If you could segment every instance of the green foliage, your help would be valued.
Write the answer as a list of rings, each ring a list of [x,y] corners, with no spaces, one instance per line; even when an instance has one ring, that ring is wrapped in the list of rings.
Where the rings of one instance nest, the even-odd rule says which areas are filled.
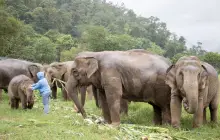
[[[165,56],[171,58],[175,55],[179,53],[181,53],[185,51],[186,49],[186,48],[185,44],[181,41],[179,42],[176,35],[173,35],[171,41],[170,39],[167,43],[166,41],[165,48],[166,51]]]
[[[104,27],[98,26],[91,26],[87,27],[85,32],[82,33],[82,41],[83,43],[87,43],[88,45],[88,49],[92,51],[100,51],[105,50],[105,45],[104,47],[105,41],[105,39],[108,33],[106,29]]]
[[[69,50],[65,50],[61,52],[61,60],[62,62],[66,61],[70,61],[74,60],[75,56],[79,53],[83,51],[84,51],[86,50],[80,47],[74,47]]]
[[[165,52],[166,51],[162,49],[154,43],[151,43],[151,46],[148,48],[146,49],[149,51],[155,53],[159,55],[164,55]]]
[[[182,53],[177,53],[177,54],[173,56],[171,60],[174,65],[179,59],[180,58],[184,56],[190,56],[192,55],[188,52],[184,52]]]
[[[69,50],[74,51],[73,47],[83,46],[83,49],[91,51],[117,50],[140,49],[146,49],[169,58],[170,59],[175,56],[174,60],[177,59],[179,54],[187,52],[192,55],[195,55],[201,58],[205,55],[206,51],[202,49],[202,43],[198,42],[189,49],[186,48],[186,39],[182,36],[179,37],[167,29],[167,25],[158,18],[152,16],[147,18],[139,16],[132,10],[125,7],[124,4],[116,5],[111,2],[108,2],[101,0],[22,0],[1,0],[0,3],[1,7],[0,12],[0,21],[2,21],[0,27],[0,42],[3,47],[0,51],[0,56],[8,56],[16,58],[21,58],[33,61],[41,62],[60,61],[60,57],[63,60],[71,59]],[[43,38],[48,37],[51,41],[45,41],[45,39],[41,39],[42,42],[47,42],[47,46],[55,46],[56,52],[55,54],[54,50],[48,51],[54,54],[49,54],[49,58],[43,57],[36,57],[32,54],[38,45],[36,45],[37,41],[39,45],[39,38]],[[63,57],[67,55],[67,59]],[[45,51],[39,51],[42,53]]]
[[[204,61],[212,65],[213,66],[220,72],[220,54],[219,53],[209,52],[207,53],[203,56],[203,61]]]
[[[35,60],[38,60],[36,61],[43,64],[44,63],[50,63],[54,61],[56,57],[56,53],[55,44],[53,44],[49,38],[43,36],[41,37],[40,38],[36,40],[35,44],[33,46],[34,50],[32,51],[34,51],[33,55],[35,56]]]
[[[189,50],[189,51],[192,55],[201,56],[205,55],[206,53],[206,51],[202,49],[202,43],[201,42],[197,42],[197,45],[193,45]]]

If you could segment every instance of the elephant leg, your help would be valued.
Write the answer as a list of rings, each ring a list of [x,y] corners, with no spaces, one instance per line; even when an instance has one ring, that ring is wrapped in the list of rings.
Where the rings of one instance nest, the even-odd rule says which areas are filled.
[[[123,114],[128,115],[128,101],[126,99],[122,99],[121,97],[120,108],[120,113],[125,113]]]
[[[68,95],[66,90],[64,90],[66,89],[62,87],[62,93],[64,101],[66,101],[70,100],[70,97]]]
[[[219,99],[218,94],[215,94],[217,95],[213,98],[213,102],[212,100],[209,106],[210,113],[211,117],[211,121],[213,122],[217,122],[217,115],[218,117],[217,113],[218,115],[217,109],[218,111],[218,97]]]
[[[106,123],[111,124],[112,123],[109,109],[105,94],[105,91],[101,90],[100,90],[99,94],[101,106],[103,114],[103,115],[105,122],[108,122]]]
[[[207,123],[206,112],[206,108],[204,108],[203,113],[203,123],[206,124]]]
[[[171,94],[171,101],[170,105],[171,113],[171,124],[174,128],[178,128],[180,125],[181,109],[182,107],[181,102],[181,98],[178,96],[174,94]]]
[[[109,107],[110,114],[112,123],[110,124],[113,126],[119,126],[120,124],[120,101],[122,97],[121,98],[122,92],[122,86],[119,84],[121,83],[119,78],[113,77],[115,78],[110,78],[109,84],[106,84],[105,90],[107,102]]]
[[[87,89],[88,99],[91,100],[92,100],[93,96],[92,90],[92,86],[93,85],[87,87]]]
[[[153,107],[154,112],[153,121],[155,125],[161,125],[162,123],[162,113],[160,107],[156,106],[157,105],[152,105]]]
[[[96,107],[100,108],[101,106],[101,102],[99,96],[99,90],[94,86],[92,86],[92,90],[95,101],[96,105]]]
[[[203,121],[203,113],[204,109],[203,104],[203,98],[200,98],[198,102],[198,108],[196,112],[193,117],[193,128],[200,127],[198,126],[202,125]]]
[[[84,108],[86,97],[86,86],[81,86],[83,87],[80,87],[81,101],[82,108],[83,106]]]
[[[19,107],[19,103],[20,99],[15,99],[15,108],[18,109]]]
[[[171,124],[171,118],[170,105],[168,105],[168,106],[162,109],[162,124]]]
[[[52,97],[53,99],[57,99],[57,86],[55,85],[53,85],[52,89],[51,87],[52,93]]]
[[[27,109],[27,100],[26,96],[21,96],[23,97],[19,97],[21,98],[22,108],[23,109]]]
[[[16,99],[14,98],[10,98],[10,101],[11,109],[15,109],[16,107]]]

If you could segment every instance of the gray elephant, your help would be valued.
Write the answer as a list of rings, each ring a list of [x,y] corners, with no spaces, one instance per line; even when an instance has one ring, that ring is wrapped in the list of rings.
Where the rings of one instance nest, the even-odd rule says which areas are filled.
[[[171,109],[172,127],[180,127],[180,122],[182,102],[185,110],[190,114],[194,114],[193,121],[193,127],[198,127],[203,123],[203,119],[206,123],[206,108],[209,107],[211,116],[211,121],[216,122],[217,120],[218,99],[219,97],[218,91],[219,87],[218,75],[216,71],[210,64],[200,61],[197,57],[193,56],[187,56],[179,58],[175,65],[172,65],[168,68],[167,73],[166,83],[171,87]]]
[[[3,59],[5,60],[0,60],[0,89],[7,89],[9,84],[9,83],[13,77],[23,74],[27,76],[36,82],[37,82],[37,72],[42,71],[43,71],[43,66],[40,64],[27,61],[23,60],[13,59]],[[2,90],[0,90],[0,101],[2,97]]]
[[[11,108],[14,109],[18,109],[19,105],[20,100],[21,101],[23,110],[24,109],[32,109],[32,108],[34,104],[34,94],[32,90],[31,91],[30,87],[35,82],[28,77],[24,75],[17,75],[19,76],[15,76],[10,82],[8,88],[8,94],[10,102]]]
[[[55,78],[61,80],[65,82],[67,82],[68,79],[70,75],[70,72],[72,68],[73,61],[67,61],[65,62],[55,62],[50,64],[46,71],[46,77],[50,84],[51,85],[53,78]],[[81,94],[81,102],[84,107],[85,102],[86,92],[86,86],[80,86],[76,88],[79,89]],[[62,91],[63,97],[65,101],[70,100],[70,99],[65,88],[65,84],[61,85],[63,83],[59,83],[58,81],[58,87],[62,88]],[[53,84],[52,86],[54,86]]]
[[[147,102],[153,106],[154,112],[154,123],[157,124],[170,123],[170,87],[165,84],[166,70],[172,64],[163,57],[143,50],[130,50],[128,51],[114,51],[92,52],[83,52],[78,54],[75,59],[75,63],[72,70],[71,75],[68,80],[67,85],[67,89],[71,98],[73,99],[77,107],[80,111],[83,117],[87,117],[85,111],[80,104],[77,95],[77,93],[74,87],[81,85],[87,86],[92,84],[99,90],[99,94],[104,118],[106,122],[114,126],[118,126],[120,123],[120,109],[121,99],[126,99],[129,101],[143,102]]]
[[[57,86],[60,85],[58,86],[63,87],[59,84],[61,83],[57,83],[57,85],[54,81],[53,83],[50,81],[53,81],[52,77],[51,79],[48,79],[47,76],[46,77],[50,85],[50,87],[52,91],[52,99],[57,99]],[[45,73],[45,75],[47,75],[47,72],[48,68],[50,68],[50,65],[46,64],[43,64],[43,68]]]
[[[101,108],[101,97],[99,95],[99,90],[94,86],[89,86],[93,89],[91,89],[93,93],[96,105],[98,108]],[[128,115],[128,105],[130,102],[125,99],[122,98],[120,104],[120,113],[127,115]]]

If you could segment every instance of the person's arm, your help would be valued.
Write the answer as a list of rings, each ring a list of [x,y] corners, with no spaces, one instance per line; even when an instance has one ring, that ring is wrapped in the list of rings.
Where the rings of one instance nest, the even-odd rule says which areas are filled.
[[[32,90],[35,90],[40,88],[41,82],[42,81],[39,81],[35,84],[34,84],[31,86]]]

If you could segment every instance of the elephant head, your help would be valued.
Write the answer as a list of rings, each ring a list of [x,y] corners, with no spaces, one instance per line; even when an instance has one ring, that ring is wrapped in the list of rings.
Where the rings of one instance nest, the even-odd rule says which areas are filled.
[[[98,70],[98,61],[93,57],[77,57],[73,63],[73,65],[70,76],[68,79],[66,87],[69,95],[74,102],[79,111],[83,116],[85,119],[86,115],[86,114],[82,106],[79,101],[77,91],[77,87],[80,86],[88,86],[92,84],[91,80],[97,80],[97,78],[95,75]]]
[[[32,64],[28,66],[28,70],[30,74],[30,75],[34,82],[37,82],[38,81],[37,74],[38,72],[43,71],[43,66],[41,64],[35,63],[33,64]]]
[[[45,69],[46,78],[50,84],[50,86],[53,80],[53,78],[62,79],[63,79],[64,74],[67,72],[67,68],[65,63],[64,63],[55,62],[51,64],[45,68],[46,70]]]
[[[166,82],[171,88],[171,94],[177,94],[178,92],[183,99],[183,104],[184,108],[188,113],[193,114],[195,113],[198,107],[198,102],[200,95],[199,96],[199,91],[204,90],[207,84],[208,80],[208,76],[206,67],[203,64],[197,57],[193,56],[186,57],[185,55],[185,57],[181,57],[177,62],[176,64],[172,65],[167,69],[167,73]]]
[[[21,85],[21,89],[26,96],[27,100],[27,106],[29,109],[33,109],[32,108],[34,104],[34,94],[33,89],[32,91],[29,87],[33,84],[33,81],[26,81]]]

